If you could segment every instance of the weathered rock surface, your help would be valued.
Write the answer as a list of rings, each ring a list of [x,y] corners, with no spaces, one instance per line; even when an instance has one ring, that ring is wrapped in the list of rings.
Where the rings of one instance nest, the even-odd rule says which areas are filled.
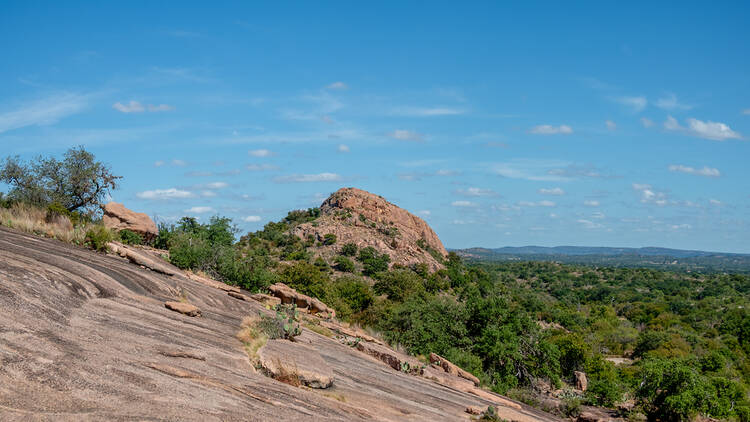
[[[356,188],[342,188],[325,200],[320,207],[321,215],[316,221],[299,225],[293,229],[293,233],[305,240],[310,235],[321,242],[326,234],[334,234],[337,239],[336,244],[327,248],[337,248],[346,243],[353,243],[361,248],[372,246],[381,253],[387,253],[391,259],[391,263],[407,266],[424,262],[433,271],[444,267],[430,254],[429,249],[442,256],[447,256],[447,251],[436,234],[425,221],[379,196]],[[417,244],[423,242],[424,249]]]
[[[125,245],[118,242],[109,242],[107,245],[109,251],[122,257],[127,259],[135,264],[140,265],[148,269],[168,275],[174,275],[180,273],[179,269],[154,256],[146,251],[135,247]]]
[[[406,355],[397,352],[381,344],[366,342],[360,342],[356,345],[356,349],[384,363],[394,369],[398,371],[414,374],[422,374],[422,364],[416,359]]]
[[[587,389],[588,383],[586,374],[583,372],[578,371],[574,371],[575,381],[575,388],[580,391],[585,392]]]
[[[102,207],[104,214],[101,220],[105,226],[111,229],[119,231],[125,229],[127,229],[137,233],[144,237],[144,240],[150,240],[154,238],[158,235],[158,228],[151,218],[147,214],[135,212],[127,208],[122,204],[115,202],[109,202]]]
[[[250,298],[260,303],[270,307],[273,307],[282,302],[279,298],[261,293],[257,293],[250,296]]]
[[[254,371],[242,343],[235,337],[245,316],[269,312],[260,302],[237,300],[218,288],[193,280],[181,273],[170,275],[144,269],[118,257],[102,255],[81,248],[0,228],[0,420],[5,421],[248,421],[446,421],[467,420],[466,407],[496,405],[506,420],[553,422],[558,418],[522,405],[516,408],[498,405],[493,400],[447,387],[421,377],[403,374],[350,347],[303,329],[298,342],[315,350],[333,371],[335,382],[329,390],[313,390],[286,385]],[[202,318],[189,318],[165,310],[163,302],[174,300],[180,291],[204,312]]]
[[[201,316],[201,310],[196,306],[188,303],[172,301],[168,301],[163,305],[168,309],[192,317],[197,317]]]
[[[460,377],[470,381],[475,385],[479,387],[480,381],[477,377],[470,373],[462,369],[441,356],[434,353],[431,353],[429,357],[431,364],[436,365],[441,368],[446,372],[452,375]]]
[[[284,340],[269,340],[258,352],[259,363],[264,371],[273,378],[288,377],[297,378],[301,384],[313,388],[324,389],[330,387],[334,381],[334,375],[332,370],[326,363],[317,351],[303,344]]]
[[[283,283],[276,283],[268,287],[273,295],[279,298],[283,304],[295,304],[302,310],[307,310],[312,314],[324,314],[330,317],[335,317],[335,310],[329,307],[319,300],[298,292]]]

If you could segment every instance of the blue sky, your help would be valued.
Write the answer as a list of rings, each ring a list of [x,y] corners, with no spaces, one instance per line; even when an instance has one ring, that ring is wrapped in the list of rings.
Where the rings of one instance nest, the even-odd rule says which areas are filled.
[[[413,2],[278,2],[269,5],[215,2],[208,7],[187,3],[130,2],[126,4],[4,2],[0,5],[0,144],[3,155],[61,155],[70,146],[83,145],[125,178],[113,199],[168,222],[187,214],[205,219],[216,214],[230,216],[245,231],[256,230],[292,209],[314,206],[339,187],[354,186],[379,194],[426,219],[449,248],[537,245],[657,246],[750,253],[750,28],[750,6],[745,2],[526,2],[522,4]]]

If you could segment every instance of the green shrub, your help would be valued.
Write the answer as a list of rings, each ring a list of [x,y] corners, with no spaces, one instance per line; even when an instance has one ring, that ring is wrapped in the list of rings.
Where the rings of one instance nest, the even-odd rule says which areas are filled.
[[[357,254],[358,248],[356,244],[352,243],[347,243],[343,245],[341,250],[341,254],[345,256],[354,256]]]
[[[414,294],[422,292],[424,290],[422,278],[411,270],[399,269],[380,273],[375,276],[377,280],[373,287],[376,293],[387,295],[390,300],[398,302],[402,302],[410,296]]]
[[[351,260],[344,256],[339,255],[334,258],[334,266],[338,271],[353,273],[355,270],[355,265]]]
[[[330,281],[327,274],[321,271],[313,265],[306,262],[299,262],[292,265],[288,266],[282,270],[280,275],[283,282],[299,292],[325,301]]]
[[[84,244],[88,247],[94,250],[99,251],[107,251],[107,243],[113,240],[113,236],[110,230],[103,226],[97,225],[87,230],[85,237]]]
[[[361,249],[357,258],[363,265],[363,274],[371,276],[379,272],[387,271],[390,263],[390,257],[386,254],[378,254],[377,250],[371,246]]]
[[[301,328],[299,322],[299,315],[295,304],[280,304],[275,306],[275,315],[271,316],[261,314],[258,324],[258,328],[271,339],[284,339],[292,341],[301,334]]]
[[[324,245],[332,245],[336,243],[337,239],[336,235],[332,233],[328,233],[324,235],[323,244]]]
[[[320,270],[322,271],[326,271],[330,268],[329,265],[322,257],[318,256],[315,260],[313,264],[315,266]]]
[[[214,250],[211,244],[205,239],[194,235],[188,232],[178,232],[170,237],[169,245],[170,257],[170,262],[174,265],[181,269],[204,270],[208,270],[214,265]]]
[[[119,238],[122,243],[130,245],[141,245],[143,242],[142,238],[139,234],[127,229],[124,229],[119,232]]]

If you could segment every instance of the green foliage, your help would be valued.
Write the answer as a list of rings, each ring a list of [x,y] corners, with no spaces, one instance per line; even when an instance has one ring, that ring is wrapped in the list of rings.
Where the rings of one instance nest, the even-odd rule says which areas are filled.
[[[334,258],[334,266],[338,271],[353,273],[355,270],[355,265],[351,260],[344,256],[339,255]]]
[[[107,250],[107,243],[113,240],[113,236],[110,230],[105,227],[101,225],[96,225],[87,230],[85,237],[84,244],[88,247],[94,250],[103,252]]]
[[[301,328],[299,322],[299,315],[295,304],[280,304],[275,307],[275,314],[271,316],[261,314],[258,325],[259,329],[271,339],[284,339],[292,341],[301,334]]]
[[[325,300],[327,295],[330,282],[328,275],[315,266],[306,262],[298,262],[283,269],[280,275],[281,281],[301,293]]]
[[[341,250],[341,254],[345,256],[354,256],[357,254],[358,248],[356,244],[352,243],[347,243],[343,245]]]
[[[123,244],[134,245],[140,245],[143,243],[143,239],[139,234],[127,229],[122,229],[118,234],[120,240]]]
[[[409,297],[414,294],[420,293],[424,291],[423,280],[420,276],[411,270],[400,269],[387,272],[381,272],[376,275],[377,280],[373,287],[376,293],[388,295],[388,299],[393,301],[402,302]]]
[[[390,263],[390,257],[387,253],[379,254],[376,249],[371,246],[369,246],[360,250],[357,259],[359,261],[363,264],[363,275],[371,276],[380,272],[387,271]]]
[[[332,233],[328,233],[324,235],[323,241],[323,245],[332,245],[336,243],[337,239],[336,235]]]
[[[9,199],[43,207],[56,202],[68,211],[81,210],[94,213],[111,191],[117,188],[117,181],[122,177],[113,175],[108,166],[95,160],[95,156],[80,146],[67,150],[61,162],[52,157],[39,157],[28,163],[22,162],[19,157],[6,157],[0,168],[0,181],[10,185]]]

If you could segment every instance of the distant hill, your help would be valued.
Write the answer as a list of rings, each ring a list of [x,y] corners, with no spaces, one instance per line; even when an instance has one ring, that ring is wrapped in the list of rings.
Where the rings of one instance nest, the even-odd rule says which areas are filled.
[[[455,250],[459,255],[470,260],[485,261],[551,261],[602,266],[625,267],[640,267],[684,271],[715,272],[750,272],[750,254],[740,254],[690,250],[684,250],[654,247],[632,248],[600,247],[562,246],[555,247],[524,246],[525,247],[479,248],[474,248]]]

